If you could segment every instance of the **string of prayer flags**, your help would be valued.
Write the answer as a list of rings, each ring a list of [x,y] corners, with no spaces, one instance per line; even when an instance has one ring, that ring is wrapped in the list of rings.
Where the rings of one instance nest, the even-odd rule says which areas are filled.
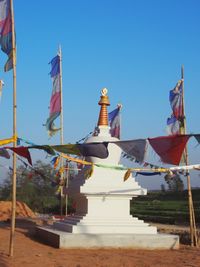
[[[137,176],[138,174],[143,175],[150,176],[155,175],[159,175],[162,173],[168,173],[171,175],[175,172],[185,171],[190,169],[196,170],[200,170],[200,164],[193,165],[187,166],[179,166],[167,168],[161,168],[155,165],[145,162],[144,163],[145,167],[150,166],[151,168],[152,169],[142,168],[128,168],[120,165],[116,166],[103,164],[95,163],[90,162],[76,158],[74,158],[64,154],[60,156],[63,157],[70,161],[71,161],[85,165],[88,165],[92,167],[88,169],[85,174],[87,179],[88,178],[92,175],[94,170],[94,166],[104,168],[126,171],[124,175],[124,181],[125,181],[130,177],[131,173],[131,172],[135,172]],[[28,157],[25,152],[29,150],[27,147],[23,148],[25,147],[12,148],[9,147],[5,149],[10,149],[14,151],[14,152],[18,152],[17,154],[21,156],[26,157],[28,160]],[[35,173],[38,173],[41,177],[45,176],[36,170],[35,169]],[[59,173],[63,172],[66,168],[60,168]],[[59,157],[55,157],[54,162],[61,158]],[[17,150],[20,148],[20,154]],[[22,162],[24,162],[23,160],[19,158]],[[190,137],[189,135],[185,137]],[[31,164],[30,159],[29,162]],[[32,166],[29,167],[33,168]]]
[[[170,164],[179,165],[183,151],[184,151],[186,144],[190,137],[190,135],[172,135],[170,136],[164,136],[153,138],[148,138],[149,141],[152,147],[155,151],[160,157],[163,162],[166,163]]]
[[[193,135],[200,144],[200,134],[191,134],[189,135],[178,135],[164,136],[153,138],[122,141],[94,143],[71,144],[61,145],[34,145],[25,147],[23,146],[19,146],[14,148],[8,147],[3,147],[0,151],[0,156],[9,157],[9,153],[6,153],[6,149],[9,149],[21,156],[26,158],[30,164],[32,164],[31,157],[28,149],[39,149],[45,151],[52,156],[57,156],[56,159],[59,160],[58,153],[55,151],[62,153],[61,157],[64,157],[64,154],[72,154],[83,157],[95,157],[103,159],[107,158],[109,154],[108,149],[108,144],[113,143],[119,146],[123,150],[123,155],[127,158],[134,158],[136,162],[143,162],[143,167],[149,166],[155,169],[160,167],[153,164],[144,161],[147,150],[148,145],[148,141],[154,150],[160,157],[164,163],[178,165],[180,161],[184,149],[188,140]],[[17,137],[13,137],[8,139],[0,140],[0,145],[8,144],[17,140]],[[75,163],[76,162],[84,165],[80,159],[76,159]],[[72,159],[66,158],[70,160]]]

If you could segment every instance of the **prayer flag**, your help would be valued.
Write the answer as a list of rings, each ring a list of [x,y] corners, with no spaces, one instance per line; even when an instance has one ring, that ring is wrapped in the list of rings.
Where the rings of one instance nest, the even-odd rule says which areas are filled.
[[[112,137],[116,137],[116,138],[120,139],[120,112],[121,106],[118,106],[117,108],[108,114],[109,118],[110,132]]]
[[[147,140],[145,139],[139,139],[135,140],[131,140],[123,141],[112,142],[115,143],[117,145],[127,154],[134,157],[138,162],[142,162],[144,161],[147,149]]]
[[[58,55],[52,59],[50,63],[51,65],[51,69],[50,74],[53,81],[53,88],[50,103],[50,112],[48,120],[47,118],[46,127],[48,132],[50,136],[54,135],[56,132],[60,130],[60,128],[55,128],[54,124],[54,120],[60,115],[61,111],[61,94],[60,75],[60,56]]]
[[[164,136],[153,138],[148,138],[149,141],[152,147],[155,151],[160,157],[163,162],[166,163],[170,164],[179,165],[183,151],[184,151],[186,144],[191,135],[174,135],[170,136]]]
[[[87,156],[91,156],[100,158],[104,159],[108,157],[109,153],[107,148],[108,144],[107,142],[102,142],[104,143],[89,143],[77,144],[77,146],[82,156],[87,157]]]
[[[13,150],[12,151],[20,156],[21,156],[27,159],[30,165],[32,165],[32,160],[29,152],[28,147],[24,147],[23,146],[19,147],[4,147],[7,149]]]
[[[161,173],[159,172],[151,172],[153,173],[147,172],[136,172],[136,177],[137,175],[150,176],[161,175]]]
[[[59,73],[60,75],[60,63],[59,65],[60,61],[60,56],[58,55],[52,59],[49,64],[51,64],[52,70],[51,68],[50,74],[52,78],[58,75]]]
[[[107,142],[102,142],[104,143],[92,143],[74,144],[60,145],[52,146],[52,148],[59,152],[67,154],[74,154],[79,156],[90,157],[94,157],[103,158],[101,159],[107,158],[109,153],[107,148],[108,144]]]
[[[13,136],[12,138],[0,140],[0,146],[2,146],[16,141],[17,139],[17,137]]]
[[[179,80],[174,89],[170,91],[169,98],[169,99],[173,113],[175,118],[179,120],[183,118],[183,99],[182,95],[183,91],[182,88],[183,80]]]
[[[174,89],[172,90],[170,90],[169,97],[170,104],[172,109],[172,113],[171,117],[167,119],[167,129],[166,127],[167,132],[169,135],[173,135],[180,134],[181,125],[183,120],[184,115],[183,112],[183,92],[182,88],[183,84],[183,80],[179,80]]]
[[[11,11],[10,0],[1,0],[0,3],[0,42],[1,50],[8,55],[8,59],[4,67],[4,71],[8,71],[13,68],[13,57],[12,48],[13,50],[12,43],[12,26]]]
[[[166,128],[168,135],[174,135],[179,134],[180,130],[180,123],[178,119],[177,121],[177,118],[172,114],[170,118],[167,119],[167,128]]]

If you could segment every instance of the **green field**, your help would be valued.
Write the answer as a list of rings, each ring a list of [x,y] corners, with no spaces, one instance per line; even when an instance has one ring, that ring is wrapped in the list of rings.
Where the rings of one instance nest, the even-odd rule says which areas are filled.
[[[142,196],[135,198],[131,201],[131,214],[137,217],[146,221],[153,222],[171,224],[180,224],[189,225],[189,221],[188,198],[188,193],[186,190],[182,192],[160,192],[162,191],[154,192],[149,192],[147,196]],[[194,209],[195,213],[196,223],[200,225],[200,189],[193,189],[192,192]]]

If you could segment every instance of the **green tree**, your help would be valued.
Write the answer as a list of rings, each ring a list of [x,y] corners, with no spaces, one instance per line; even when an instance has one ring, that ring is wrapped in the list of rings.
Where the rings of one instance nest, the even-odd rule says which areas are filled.
[[[168,190],[171,191],[183,191],[184,189],[184,184],[180,176],[181,175],[175,174],[173,176],[169,174],[166,174],[164,178],[168,186]]]
[[[55,211],[57,208],[59,211],[59,200],[55,193],[57,189],[57,186],[52,186],[58,184],[58,179],[56,175],[56,171],[52,167],[50,164],[46,164],[41,161],[38,161],[34,164],[33,169],[26,168],[26,166],[22,165],[17,168],[17,200],[25,202],[29,207],[38,212],[43,213]],[[4,182],[0,190],[0,200],[11,200],[11,191],[12,193],[11,187],[12,173],[9,173],[7,178]]]
[[[162,192],[166,192],[166,189],[164,184],[161,184],[161,190]]]

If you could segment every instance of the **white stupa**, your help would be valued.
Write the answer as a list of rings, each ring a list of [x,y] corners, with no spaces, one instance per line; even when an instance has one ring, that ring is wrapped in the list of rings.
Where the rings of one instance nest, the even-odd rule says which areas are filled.
[[[63,220],[54,223],[53,228],[47,230],[52,234],[59,235],[59,247],[131,247],[154,248],[177,248],[179,241],[178,236],[162,235],[157,234],[157,228],[146,223],[144,221],[130,215],[130,200],[134,197],[147,194],[147,190],[143,188],[136,182],[134,177],[130,176],[125,182],[124,177],[126,170],[117,170],[113,168],[106,168],[106,166],[120,166],[121,148],[114,143],[109,143],[108,146],[109,155],[106,159],[102,159],[94,157],[87,158],[86,160],[95,163],[99,163],[104,165],[104,167],[98,167],[94,165],[94,171],[89,179],[85,179],[85,173],[89,167],[85,167],[74,179],[69,186],[68,191],[69,196],[76,202],[76,213],[72,216],[68,216]],[[110,105],[105,87],[102,91],[101,99],[98,104],[101,106],[98,123],[98,135],[90,137],[86,142],[88,143],[99,142],[120,141],[116,138],[110,136],[110,128],[108,125],[108,117],[107,106]],[[44,234],[44,229],[40,228],[38,232],[52,243],[50,238]]]
[[[139,195],[144,195],[148,192],[138,184],[133,176],[124,182],[125,170],[118,170],[93,166],[94,170],[92,176],[86,180],[85,175],[86,168],[74,179],[69,188],[69,193],[76,203],[76,212],[74,216],[68,217],[61,223],[55,223],[56,228],[74,233],[134,233],[153,234],[157,233],[156,227],[152,227],[137,218],[130,216],[130,200]],[[98,123],[98,135],[90,137],[86,142],[88,143],[110,141],[118,141],[118,138],[111,137],[110,132],[110,128],[108,125],[108,117],[107,106],[110,105],[105,87],[102,91],[101,99],[98,104],[101,106]],[[109,166],[119,166],[122,149],[114,143],[109,143],[108,146],[109,156],[105,159],[93,157],[85,159],[94,163],[98,163]]]

